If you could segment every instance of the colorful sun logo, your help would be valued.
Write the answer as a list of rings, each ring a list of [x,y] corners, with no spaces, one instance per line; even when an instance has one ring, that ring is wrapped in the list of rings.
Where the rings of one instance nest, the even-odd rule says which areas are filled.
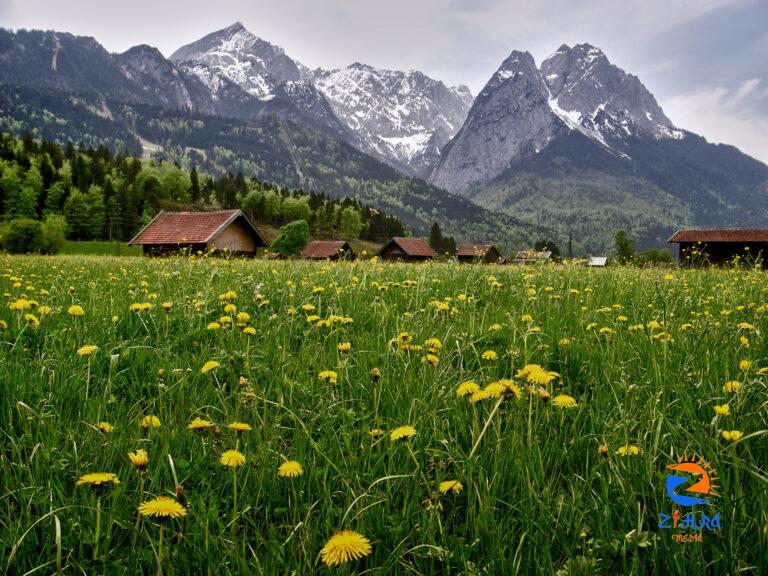
[[[667,493],[671,500],[681,506],[688,507],[700,504],[707,505],[709,500],[701,496],[717,496],[716,489],[720,487],[714,484],[717,479],[714,469],[694,453],[689,460],[687,453],[677,457],[678,463],[669,465],[667,469],[686,474],[682,475],[668,474],[666,478],[666,485]],[[678,492],[693,493],[699,496],[687,495]],[[695,482],[689,486],[682,488],[688,482]]]

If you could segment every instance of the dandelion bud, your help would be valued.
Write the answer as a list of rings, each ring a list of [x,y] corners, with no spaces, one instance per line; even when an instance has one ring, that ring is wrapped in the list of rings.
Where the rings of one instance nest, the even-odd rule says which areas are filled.
[[[607,446],[605,445],[601,445],[599,448],[599,454],[603,457],[607,457],[609,453],[609,450]]]
[[[377,382],[379,381],[381,377],[381,373],[379,368],[374,368],[371,370],[371,374],[373,382]]]

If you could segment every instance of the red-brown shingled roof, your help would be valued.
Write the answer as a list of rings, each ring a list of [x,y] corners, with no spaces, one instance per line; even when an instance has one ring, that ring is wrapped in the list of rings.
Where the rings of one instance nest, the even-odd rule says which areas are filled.
[[[239,210],[224,210],[211,212],[161,212],[142,230],[131,240],[128,244],[151,245],[184,244],[197,244],[209,242],[215,234],[243,213]]]
[[[768,229],[699,229],[695,230],[678,230],[668,241],[669,243],[692,242],[708,242],[712,243],[723,242],[768,242]]]
[[[396,243],[408,256],[431,257],[433,258],[437,256],[436,252],[424,241],[422,239],[410,237],[393,237],[391,241]]]
[[[485,256],[488,252],[493,246],[492,244],[464,244],[459,246],[457,252],[457,256],[468,257]]]
[[[322,259],[330,258],[345,247],[351,250],[347,242],[343,241],[310,241],[300,255],[305,258]]]

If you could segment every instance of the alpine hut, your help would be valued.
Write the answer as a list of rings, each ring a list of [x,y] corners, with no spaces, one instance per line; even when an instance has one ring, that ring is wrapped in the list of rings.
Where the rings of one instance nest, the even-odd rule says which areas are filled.
[[[258,249],[267,246],[266,240],[240,209],[206,212],[172,212],[162,211],[130,241],[128,245],[142,245],[145,254],[156,255],[175,253],[185,248],[193,253],[200,251],[226,252],[239,255],[255,255]]]
[[[768,268],[768,229],[690,229],[679,230],[669,238],[668,242],[678,244],[680,262],[687,265],[704,264],[724,264],[733,261],[737,257],[748,260],[762,258],[762,268]]]
[[[490,244],[463,244],[458,247],[457,254],[457,261],[461,263],[470,263],[474,262],[491,263],[495,263],[499,262],[502,256],[494,245]]]
[[[437,256],[436,252],[424,241],[421,239],[409,237],[393,237],[380,251],[378,254],[381,260],[386,261],[403,260],[402,261],[416,262],[430,260]]]
[[[339,259],[351,260],[355,258],[354,251],[347,241],[339,240],[316,240],[308,243],[304,250],[301,252],[301,256],[306,259],[319,260],[341,260]]]

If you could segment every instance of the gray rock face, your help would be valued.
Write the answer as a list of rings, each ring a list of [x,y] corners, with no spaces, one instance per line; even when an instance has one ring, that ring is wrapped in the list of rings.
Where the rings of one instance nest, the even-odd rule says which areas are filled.
[[[167,107],[192,109],[211,114],[213,106],[208,89],[196,78],[188,75],[181,71],[162,55],[156,48],[145,45],[140,45],[132,48],[125,52],[115,56],[117,63],[125,76],[138,84],[151,100]]]
[[[360,63],[342,69],[313,71],[313,80],[318,88],[328,99],[335,113],[356,137],[356,145],[363,151],[371,154],[401,170],[411,174],[426,177],[438,160],[442,148],[458,132],[472,103],[472,95],[466,86],[450,87],[417,71],[407,72],[377,69]]]
[[[636,77],[611,64],[600,49],[588,44],[580,44],[571,48],[565,45],[541,64],[541,73],[551,94],[550,101],[553,111],[572,127],[606,144],[633,135],[643,135],[655,138],[683,138],[683,133],[677,130],[665,115],[653,96]]]
[[[502,172],[515,159],[526,154],[534,154],[546,146],[554,138],[568,129],[552,112],[548,104],[549,92],[535,64],[533,57],[527,52],[513,51],[493,76],[476,99],[461,130],[445,149],[441,159],[430,178],[430,182],[453,192],[464,191],[474,183],[486,182]]]
[[[170,56],[170,60],[186,72],[195,76],[206,85],[215,98],[230,84],[238,86],[247,93],[259,99],[267,100],[271,98],[276,87],[284,82],[300,80],[303,75],[297,64],[279,47],[271,44],[251,34],[240,22],[229,27],[210,34],[192,43],[180,48]]]

